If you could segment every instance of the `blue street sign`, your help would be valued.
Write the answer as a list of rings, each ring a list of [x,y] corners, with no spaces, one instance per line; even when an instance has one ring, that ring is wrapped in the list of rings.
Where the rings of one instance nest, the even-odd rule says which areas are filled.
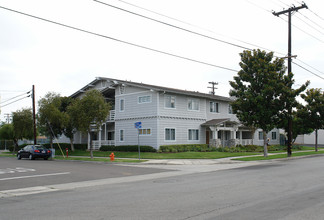
[[[141,122],[137,122],[133,125],[135,125],[135,128],[139,129],[142,128],[142,123]]]

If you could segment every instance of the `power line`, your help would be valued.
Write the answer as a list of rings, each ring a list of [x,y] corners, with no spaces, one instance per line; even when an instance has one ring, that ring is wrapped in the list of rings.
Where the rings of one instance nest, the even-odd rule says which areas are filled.
[[[30,17],[47,22],[68,28],[89,34],[108,39],[136,47],[148,50],[162,54],[167,55],[185,60],[193,62],[210,66],[230,71],[237,72],[239,71],[229,68],[209,63],[178,55],[167,52],[152,48],[133,43],[105,35],[96,33],[91,31],[87,31],[87,30],[72,26],[61,23],[47,19],[29,14],[12,9],[1,6],[0,7],[0,8],[13,12]]]
[[[324,35],[324,33],[323,32],[319,30],[315,27],[307,22],[301,18],[297,16],[295,17],[304,23],[311,28],[315,30],[321,34]]]
[[[29,97],[30,96],[25,96],[27,97],[23,97],[19,99],[9,103],[5,105],[0,106],[1,108],[9,105],[17,102]]]
[[[178,26],[162,21],[152,18],[149,17],[144,15],[121,8],[107,3],[96,0],[92,0],[95,2],[111,7],[128,13],[144,18],[161,24],[178,29],[193,34],[213,40],[223,43],[233,46],[241,48],[247,50],[252,50],[252,49],[236,44],[219,39],[203,34],[197,32],[184,28]]]
[[[30,91],[26,93],[24,93],[19,95],[6,100],[0,103],[1,104],[2,104],[15,99],[22,96],[30,93]]]
[[[181,20],[176,18],[171,17],[167,15],[151,10],[137,5],[121,0],[117,0],[119,1],[132,6],[158,15],[161,16],[180,22],[194,27],[197,27],[204,30],[207,30],[206,29]],[[96,0],[93,1],[115,8],[132,14],[142,17],[161,23],[177,27],[174,25],[172,25],[165,22],[159,21],[155,19],[133,12],[130,11],[113,5]],[[257,45],[252,44],[242,41],[241,42],[254,46],[258,47],[262,49],[265,49],[269,51],[274,51],[272,50],[261,47]],[[252,2],[248,0],[245,0],[248,2],[268,12],[271,12],[272,14],[272,11],[262,8]],[[280,0],[277,0],[280,2],[285,5],[290,6]],[[315,68],[314,68],[307,64],[303,62],[304,64],[316,70]],[[276,53],[280,54],[285,55],[284,53],[276,52]],[[207,31],[211,32],[216,33],[212,31],[210,31],[212,30],[208,30]],[[314,73],[308,70],[310,72],[313,74],[318,75]],[[287,21],[283,19],[283,20],[287,22]],[[202,34],[196,33],[200,35]],[[178,27],[181,29],[183,28]],[[322,72],[318,70],[317,70],[317,71]],[[299,60],[300,61],[302,62],[303,61]],[[252,49],[247,49],[250,50]]]
[[[311,19],[302,13],[301,12],[297,12],[300,14],[308,20],[320,28],[324,30],[324,28],[322,26],[315,22]]]
[[[324,21],[324,18],[323,18],[316,13],[310,9],[308,9],[309,11],[313,13],[313,14],[319,18]]]
[[[222,34],[214,32],[214,31],[188,22],[163,14],[146,8],[121,0],[117,0],[125,4],[131,5],[132,6],[149,12],[166,18],[182,23],[190,26],[196,28],[215,34],[225,37],[230,38],[237,41],[254,47],[263,49],[268,51],[272,51],[278,54],[285,55],[284,53],[278,52],[261,46],[251,43],[235,38]],[[247,49],[250,50],[252,49]],[[271,12],[270,10],[269,12]]]
[[[307,66],[320,73],[324,75],[324,72],[317,69],[313,67],[308,64],[297,58],[297,60]]]
[[[315,73],[300,65],[294,62],[291,62],[303,69],[316,76],[324,80],[324,77],[321,76]]]

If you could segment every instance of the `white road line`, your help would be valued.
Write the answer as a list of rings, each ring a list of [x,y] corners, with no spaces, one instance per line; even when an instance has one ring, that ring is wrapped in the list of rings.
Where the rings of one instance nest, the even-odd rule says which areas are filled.
[[[1,178],[0,181],[3,180],[8,180],[21,179],[28,178],[41,177],[50,176],[63,175],[70,174],[70,172],[62,172],[64,173],[59,173],[43,174],[37,175],[25,176],[13,177],[5,178]]]

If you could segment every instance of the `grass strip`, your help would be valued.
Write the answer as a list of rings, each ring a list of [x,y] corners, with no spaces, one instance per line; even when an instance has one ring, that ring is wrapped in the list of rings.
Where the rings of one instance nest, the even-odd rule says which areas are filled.
[[[266,160],[279,159],[284,158],[288,158],[286,153],[282,154],[269,155],[268,157],[260,156],[255,156],[239,158],[232,159],[232,160],[245,161],[249,161]],[[293,152],[291,157],[296,157],[312,155],[324,154],[324,151],[316,151],[318,152],[313,151],[310,151],[306,152]]]
[[[97,157],[92,159],[89,157],[65,157],[65,158],[61,156],[55,156],[54,161],[55,159],[60,160],[69,160],[86,161],[95,161],[102,162],[113,163],[117,162],[122,163],[141,163],[147,161],[147,160],[123,159],[115,159],[114,161],[110,161],[110,158],[103,158],[105,157],[99,158]]]

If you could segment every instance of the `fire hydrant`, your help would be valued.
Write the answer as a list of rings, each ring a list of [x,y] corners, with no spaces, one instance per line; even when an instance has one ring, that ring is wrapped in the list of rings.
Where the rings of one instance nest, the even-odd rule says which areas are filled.
[[[114,153],[112,153],[108,156],[110,157],[110,161],[114,161],[114,157],[115,157]]]

